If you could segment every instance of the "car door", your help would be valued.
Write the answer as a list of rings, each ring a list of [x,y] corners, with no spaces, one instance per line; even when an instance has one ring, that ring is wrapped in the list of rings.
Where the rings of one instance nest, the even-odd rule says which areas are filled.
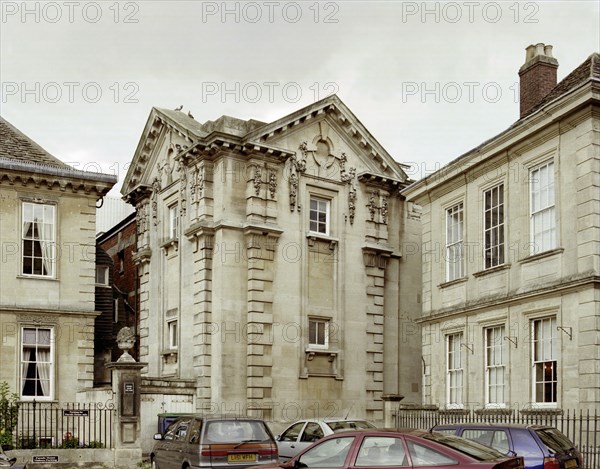
[[[285,461],[290,459],[300,452],[298,446],[300,434],[301,434],[306,422],[297,422],[286,429],[279,437],[277,443],[280,460]]]
[[[174,429],[172,433],[172,439],[165,443],[166,451],[164,451],[162,460],[158,460],[160,469],[181,469],[184,455],[184,451],[187,444],[187,434],[190,421],[188,418],[187,420],[179,421]]]
[[[294,455],[307,448],[320,439],[324,437],[324,433],[319,423],[315,422],[307,422],[302,430],[297,443],[295,445],[295,453]]]
[[[349,455],[353,454],[353,444],[357,437],[348,435],[349,436],[338,436],[329,439],[318,441],[299,455],[295,462],[295,467],[305,468],[347,468],[349,464]]]

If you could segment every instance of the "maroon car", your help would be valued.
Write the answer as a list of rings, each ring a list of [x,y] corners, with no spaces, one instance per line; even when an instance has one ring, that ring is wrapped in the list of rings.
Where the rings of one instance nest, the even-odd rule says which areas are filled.
[[[354,469],[410,467],[433,468],[511,469],[524,469],[523,459],[519,457],[508,457],[497,451],[483,445],[458,437],[419,430],[395,430],[373,430],[351,431],[332,435],[320,440],[300,453],[288,462],[279,464],[279,467],[287,469],[310,468],[327,468]]]

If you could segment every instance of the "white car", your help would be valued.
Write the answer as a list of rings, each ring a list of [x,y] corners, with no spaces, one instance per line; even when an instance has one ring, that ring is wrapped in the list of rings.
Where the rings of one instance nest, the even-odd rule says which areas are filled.
[[[279,435],[275,438],[277,443],[280,461],[284,462],[289,460],[316,441],[326,436],[336,433],[350,430],[376,428],[373,424],[365,420],[359,419],[335,418],[329,418],[325,419],[310,419],[300,420],[292,424],[288,427]]]

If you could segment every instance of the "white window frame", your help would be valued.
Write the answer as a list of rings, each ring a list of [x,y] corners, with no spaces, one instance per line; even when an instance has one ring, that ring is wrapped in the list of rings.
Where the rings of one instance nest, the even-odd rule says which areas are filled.
[[[530,220],[530,255],[548,251],[556,248],[556,225],[554,161],[549,160],[530,169],[529,174]]]
[[[446,234],[445,254],[446,274],[446,280],[447,282],[459,279],[465,276],[464,269],[464,206],[462,201],[445,210]]]
[[[464,408],[464,378],[463,355],[462,347],[463,345],[463,331],[446,335],[446,380],[447,408]]]
[[[22,250],[21,261],[21,271],[22,275],[30,277],[55,278],[56,266],[56,205],[45,203],[37,203],[26,201],[22,201],[21,216],[21,246]],[[32,224],[37,228],[38,236],[28,236],[28,232],[32,228]],[[26,272],[26,259],[29,259],[31,263],[31,272]],[[40,272],[36,273],[35,264],[41,263],[41,267]],[[35,251],[36,243],[41,255],[36,256]],[[31,249],[27,246],[31,242]],[[25,254],[31,251],[31,255]],[[42,273],[45,268],[46,273]],[[41,223],[41,230],[39,226]]]
[[[507,395],[506,397],[507,385],[506,381],[507,375],[506,369],[507,355],[507,350],[504,338],[506,335],[506,329],[505,325],[499,325],[484,328],[485,358],[485,391],[486,407],[498,408],[502,408],[506,407]]]
[[[24,401],[49,401],[53,400],[55,392],[55,374],[54,327],[25,326],[24,324],[21,328],[20,356],[19,365],[20,385],[19,389],[20,399]],[[42,381],[47,381],[47,388],[44,394],[37,395],[37,383],[36,386],[35,395],[24,395],[25,381],[31,381],[31,378],[27,378],[27,373],[33,371],[36,373],[34,382],[39,382],[44,393]],[[40,331],[49,331],[48,337],[49,341],[48,346],[39,343]],[[26,343],[25,330],[31,331],[35,331],[35,342]],[[38,359],[42,349],[47,353],[47,360],[42,361]],[[35,353],[35,360],[32,360],[31,353],[32,348]],[[38,363],[45,364],[48,366],[38,368]],[[47,373],[47,377],[40,376],[40,373]],[[30,369],[35,363],[35,370]],[[30,352],[26,353],[27,348]]]
[[[324,198],[311,195],[309,203],[309,232],[329,236],[331,232],[331,200]],[[320,214],[325,214],[325,222],[318,219]],[[314,201],[317,205],[316,209],[313,209],[313,203]],[[316,224],[315,229],[313,229],[313,224]]]
[[[505,184],[501,183],[484,191],[483,196],[483,227],[484,255],[484,270],[505,264],[505,221],[504,186]]]
[[[178,204],[176,203],[168,206],[169,228],[169,234],[168,232],[169,239],[178,239],[179,231],[179,221]]]
[[[309,348],[314,349],[329,349],[329,340],[330,320],[325,318],[320,318],[310,317],[308,321],[309,325],[308,330],[308,344]],[[321,342],[319,339],[320,333],[322,333],[323,339]],[[315,327],[314,334],[311,328],[313,324]]]
[[[175,318],[167,320],[167,326],[166,330],[167,336],[167,349],[174,350],[178,349],[179,338],[178,329],[178,318]]]
[[[109,266],[101,265],[97,265],[96,268],[96,285],[103,286],[110,286],[110,275]],[[102,278],[99,278],[100,274],[101,271],[102,273]]]
[[[531,320],[532,347],[531,351],[532,367],[532,402],[539,406],[556,407],[558,400],[558,350],[557,321],[555,315]],[[545,400],[545,388],[542,392],[543,397],[539,401],[537,391],[538,385],[544,388],[549,384],[552,394],[552,386],[554,386],[553,392],[554,396],[554,400]],[[549,380],[545,373],[548,369],[552,375]]]

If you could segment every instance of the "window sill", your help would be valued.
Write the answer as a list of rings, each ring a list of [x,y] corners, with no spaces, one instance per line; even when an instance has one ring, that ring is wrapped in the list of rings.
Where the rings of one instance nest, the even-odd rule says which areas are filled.
[[[305,350],[307,360],[312,361],[315,355],[328,355],[328,362],[333,362],[336,358],[339,352],[335,350],[330,350],[326,348],[307,347]]]
[[[442,415],[467,415],[470,413],[469,410],[465,409],[462,407],[447,407],[447,408],[439,410],[439,414]]]
[[[314,246],[316,241],[327,243],[329,243],[329,247],[332,251],[338,243],[340,241],[336,238],[326,235],[318,233],[312,232],[308,232],[306,235],[307,240],[310,247]]]
[[[178,251],[178,239],[174,238],[169,238],[171,239],[168,239],[159,246],[164,250],[166,256],[167,255],[172,251],[172,253],[174,253]]]
[[[37,275],[19,274],[15,277],[20,279],[37,280],[56,281],[60,281],[60,279],[56,277],[43,276]]]
[[[488,407],[481,409],[477,409],[473,412],[477,415],[492,416],[497,416],[512,415],[512,409],[502,406],[504,407]]]
[[[441,289],[449,287],[455,285],[463,283],[468,281],[468,277],[465,276],[454,280],[445,282],[438,285],[438,288],[442,288]]]
[[[526,409],[521,410],[520,413],[523,415],[561,415],[564,413],[563,410],[559,409],[556,404],[538,404],[532,403],[532,406],[540,406],[538,407],[533,407]]]
[[[511,265],[512,264],[505,264],[501,265],[489,268],[476,272],[472,274],[476,278],[495,273],[510,269]]]
[[[162,359],[164,364],[176,364],[178,361],[178,351],[174,350],[167,350],[161,352]]]
[[[550,257],[561,253],[564,252],[564,248],[558,248],[552,250],[546,251],[523,258],[525,259],[520,260],[520,263],[523,264],[531,262],[548,257]]]

